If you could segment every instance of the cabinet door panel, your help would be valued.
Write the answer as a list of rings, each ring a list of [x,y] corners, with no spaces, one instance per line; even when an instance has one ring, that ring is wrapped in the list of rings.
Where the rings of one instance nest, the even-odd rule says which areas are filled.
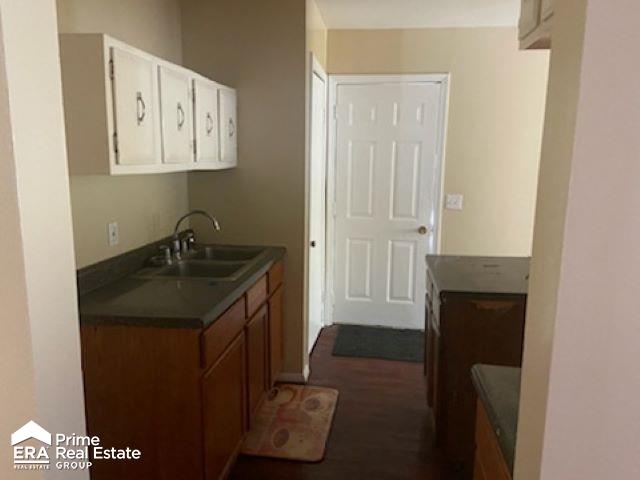
[[[269,301],[268,305],[269,311],[269,343],[270,365],[270,386],[276,381],[278,374],[282,371],[283,353],[283,289],[281,286],[273,295]]]
[[[158,163],[159,151],[157,116],[157,92],[154,62],[150,59],[116,47],[112,47],[111,54],[114,72],[112,84],[115,130],[117,134],[118,144],[117,163],[121,165],[142,165]]]
[[[236,96],[235,90],[227,88],[220,88],[219,93],[220,125],[220,162],[223,167],[231,167],[237,165],[237,129]]]
[[[195,123],[196,153],[196,160],[197,164],[216,164],[219,160],[219,132],[218,97],[218,88],[215,83],[199,79],[194,80],[195,100]]]
[[[539,25],[540,19],[540,0],[522,0],[521,7],[521,15],[519,25],[519,38],[523,39],[533,31]]]
[[[554,5],[554,0],[542,0],[541,5],[541,18],[543,21],[548,19],[549,18],[553,15]]]
[[[192,106],[190,90],[190,77],[187,71],[162,65],[159,69],[162,130],[163,159],[164,163],[177,164],[185,164],[192,162]]]
[[[246,426],[245,377],[245,343],[244,334],[240,334],[232,343],[214,366],[206,373],[203,382],[204,431],[205,443],[205,472],[207,480],[217,480],[227,473],[239,449]]]
[[[249,322],[246,327],[247,349],[248,393],[249,415],[250,420],[252,419],[267,392],[268,384],[268,311],[266,306],[263,306]]]

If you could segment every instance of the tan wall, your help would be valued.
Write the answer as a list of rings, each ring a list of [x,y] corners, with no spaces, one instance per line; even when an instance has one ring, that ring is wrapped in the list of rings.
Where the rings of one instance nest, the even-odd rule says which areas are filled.
[[[0,305],[2,305],[3,330],[0,336],[0,408],[3,420],[0,424],[0,438],[9,439],[11,433],[31,419],[36,418],[35,383],[28,311],[28,305],[21,233],[15,162],[12,141],[12,136],[5,68],[2,27],[2,10],[0,6],[0,159],[0,221],[2,225],[0,232],[0,241],[2,245],[11,245],[12,248],[0,248]],[[0,449],[0,477],[34,479],[43,477],[40,472],[14,472],[12,453],[7,440],[4,447]]]
[[[74,255],[63,117],[61,79],[57,34],[55,1],[51,0],[0,0],[6,72],[6,88],[5,101],[0,103],[6,119],[6,97],[9,105],[12,156],[2,157],[2,196],[3,232],[7,215],[9,232],[2,235],[4,249],[15,258],[3,262],[2,276],[15,273],[14,285],[0,288],[1,295],[16,294],[6,304],[3,300],[2,369],[12,365],[25,371],[18,370],[2,380],[2,405],[6,402],[5,393],[12,395],[11,403],[24,399],[25,404],[10,411],[2,410],[4,446],[2,456],[11,451],[4,428],[17,429],[28,415],[35,413],[34,419],[51,432],[85,434],[84,401],[81,368]],[[61,471],[53,468],[42,476],[47,479],[89,479],[87,471]],[[3,128],[2,148],[7,153],[7,131]],[[1,478],[20,476],[21,472],[0,473]],[[22,382],[13,390],[17,374]],[[28,313],[29,331],[23,322]],[[32,410],[35,391],[36,413]],[[7,347],[6,341],[16,342]]]
[[[639,41],[640,6],[635,2],[595,2],[572,0],[556,3],[550,76],[549,102],[544,138],[534,245],[534,265],[528,311],[523,382],[516,460],[516,480],[566,480],[635,479],[640,471],[638,443],[640,436],[640,384],[637,367],[640,335],[637,302],[640,251],[638,246],[640,201],[638,160],[640,111],[637,104],[640,59],[628,50]]]
[[[278,2],[222,0],[184,0],[182,13],[183,53],[186,66],[217,80],[235,87],[238,91],[238,168],[230,171],[207,173],[202,172],[189,174],[190,207],[207,209],[220,219],[222,231],[212,235],[208,226],[196,219],[192,222],[200,236],[209,240],[246,244],[266,244],[287,246],[285,314],[285,369],[291,373],[301,373],[304,361],[303,342],[303,268],[305,173],[305,3],[294,0],[283,0]]]
[[[523,480],[540,480],[540,466],[543,444],[549,382],[549,377],[563,249],[566,209],[574,143],[574,135],[578,103],[584,23],[584,10],[585,0],[571,0],[557,4],[554,18],[555,26],[549,76],[549,87],[540,172],[533,248],[525,340],[521,402],[516,461],[516,478]]]
[[[496,255],[530,255],[531,249],[538,166],[545,101],[548,67],[548,52],[519,52],[516,29],[508,28],[470,28],[464,29],[362,30],[329,30],[328,71],[332,74],[376,74],[451,73],[449,115],[446,148],[444,193],[460,193],[464,195],[464,211],[443,211],[441,252],[451,254]]]
[[[102,176],[72,176],[71,181],[71,191],[77,264],[79,268],[141,246],[171,233],[178,217],[188,210],[187,173],[170,174],[116,177]],[[107,33],[134,46],[171,61],[181,64],[182,54],[180,13],[179,0],[58,0],[59,30],[63,33]],[[117,221],[119,225],[120,241],[116,247],[109,247],[107,241],[107,223]]]
[[[307,51],[313,52],[321,65],[326,69],[327,63],[327,53],[328,31],[315,0],[306,0],[306,37]]]

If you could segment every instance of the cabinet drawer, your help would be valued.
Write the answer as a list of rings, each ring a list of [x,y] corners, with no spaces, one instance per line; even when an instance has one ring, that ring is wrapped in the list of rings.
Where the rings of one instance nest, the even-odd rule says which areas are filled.
[[[212,365],[225,350],[232,341],[243,329],[246,322],[246,305],[245,298],[243,297],[237,301],[208,328],[204,331],[202,343],[203,353],[203,366],[208,367]]]
[[[246,315],[249,319],[267,299],[267,275],[263,275],[247,292],[246,297]]]
[[[268,273],[268,292],[270,296],[282,283],[283,279],[284,269],[282,261],[278,261],[271,267]]]

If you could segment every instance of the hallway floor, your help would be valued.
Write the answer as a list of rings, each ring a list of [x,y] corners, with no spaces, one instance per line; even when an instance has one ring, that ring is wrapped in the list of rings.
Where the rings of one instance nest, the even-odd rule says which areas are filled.
[[[240,457],[231,475],[231,479],[290,480],[338,480],[342,479],[393,480],[454,480],[454,476],[446,473],[433,446],[433,433],[426,405],[423,364],[360,358],[334,357],[331,353],[337,332],[336,326],[323,329],[311,359],[310,384],[335,388],[341,392],[324,460],[316,464],[247,457]]]

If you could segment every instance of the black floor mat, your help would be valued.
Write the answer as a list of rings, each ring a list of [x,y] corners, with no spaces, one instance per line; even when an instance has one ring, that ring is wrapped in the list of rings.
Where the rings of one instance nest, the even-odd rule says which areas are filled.
[[[339,325],[338,332],[333,349],[332,354],[336,356],[376,358],[390,360],[414,362],[424,362],[424,332],[419,330],[404,330],[379,327],[372,327],[352,325]]]

